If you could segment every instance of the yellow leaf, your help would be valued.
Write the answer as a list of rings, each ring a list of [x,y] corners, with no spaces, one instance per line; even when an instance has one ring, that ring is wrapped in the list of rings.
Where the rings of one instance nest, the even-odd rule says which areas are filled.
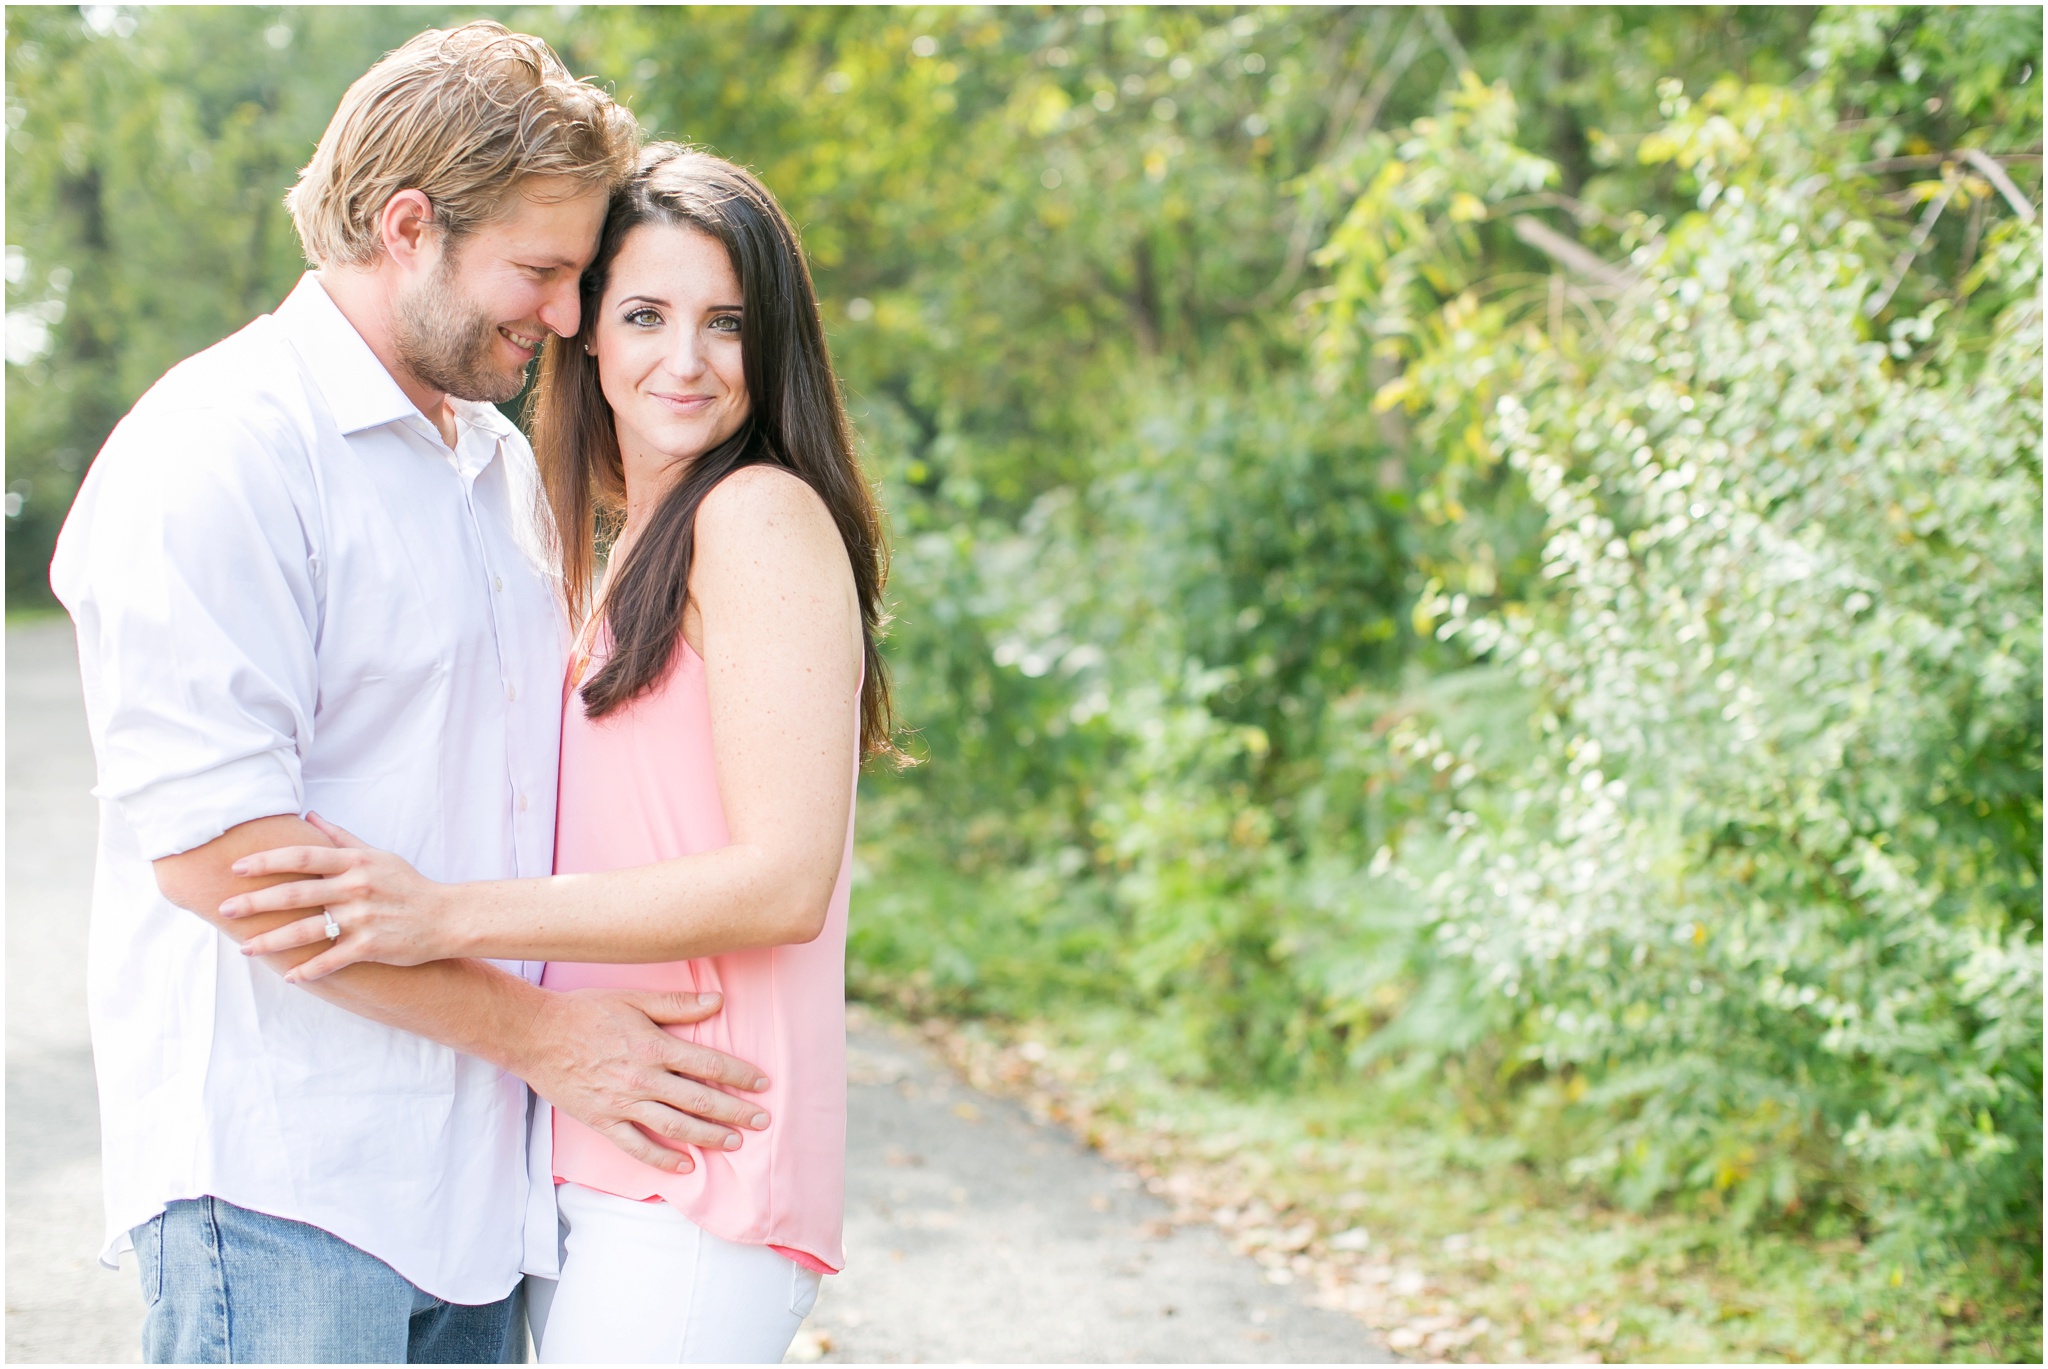
[[[1418,392],[1411,375],[1404,373],[1379,388],[1371,404],[1372,412],[1384,413],[1405,402],[1411,402],[1418,397]]]
[[[1483,470],[1496,463],[1497,455],[1488,440],[1480,423],[1475,419],[1468,427],[1463,435],[1465,443],[1473,455],[1476,465]]]
[[[1029,116],[1029,127],[1032,134],[1041,137],[1055,130],[1072,102],[1066,92],[1057,85],[1047,84],[1039,89]]]
[[[1449,211],[1449,218],[1455,223],[1484,221],[1488,216],[1487,206],[1477,196],[1461,191],[1453,195]]]
[[[1680,150],[1679,141],[1670,135],[1659,132],[1647,135],[1639,145],[1638,158],[1644,164],[1655,164],[1672,160]]]

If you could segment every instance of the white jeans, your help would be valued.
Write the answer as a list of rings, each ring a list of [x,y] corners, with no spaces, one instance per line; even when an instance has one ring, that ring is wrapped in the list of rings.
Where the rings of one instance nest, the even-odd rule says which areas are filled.
[[[526,1287],[531,1328],[540,1363],[779,1363],[816,1298],[822,1277],[765,1246],[735,1244],[705,1232],[667,1202],[638,1202],[566,1182],[557,1188],[563,1249],[560,1281],[528,1277]]]

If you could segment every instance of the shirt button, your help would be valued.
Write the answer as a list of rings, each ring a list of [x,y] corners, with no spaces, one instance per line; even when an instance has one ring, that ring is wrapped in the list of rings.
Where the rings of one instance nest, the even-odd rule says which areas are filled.
[[[516,701],[518,694],[516,685],[507,684],[506,689],[506,696],[509,701]]]
[[[521,812],[527,812],[529,805],[529,801],[526,795],[522,794],[517,797],[517,809]]]
[[[493,576],[493,582],[494,592],[503,592],[503,581],[501,577]]]

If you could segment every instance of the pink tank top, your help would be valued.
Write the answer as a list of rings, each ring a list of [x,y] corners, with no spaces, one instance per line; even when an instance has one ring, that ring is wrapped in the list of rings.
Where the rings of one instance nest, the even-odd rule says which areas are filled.
[[[702,1023],[667,1028],[673,1033],[761,1066],[772,1083],[757,1098],[773,1118],[766,1130],[746,1133],[736,1152],[687,1148],[696,1166],[688,1175],[659,1170],[625,1154],[603,1136],[558,1111],[553,1120],[553,1176],[624,1198],[669,1201],[701,1228],[734,1243],[770,1245],[808,1267],[831,1273],[841,1268],[846,1107],[843,969],[854,837],[850,814],[846,848],[822,933],[814,941],[660,964],[549,963],[542,982],[551,989],[608,987],[721,993],[723,1009]],[[681,640],[670,672],[660,687],[599,721],[587,718],[578,692],[585,662],[574,660],[564,701],[555,872],[590,873],[659,862],[724,847],[729,841],[714,763],[704,660]]]

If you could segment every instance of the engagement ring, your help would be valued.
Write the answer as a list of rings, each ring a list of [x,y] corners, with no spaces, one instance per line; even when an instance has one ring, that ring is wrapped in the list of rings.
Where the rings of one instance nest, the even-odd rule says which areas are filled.
[[[342,930],[330,911],[323,910],[325,936],[330,940],[338,941]]]

